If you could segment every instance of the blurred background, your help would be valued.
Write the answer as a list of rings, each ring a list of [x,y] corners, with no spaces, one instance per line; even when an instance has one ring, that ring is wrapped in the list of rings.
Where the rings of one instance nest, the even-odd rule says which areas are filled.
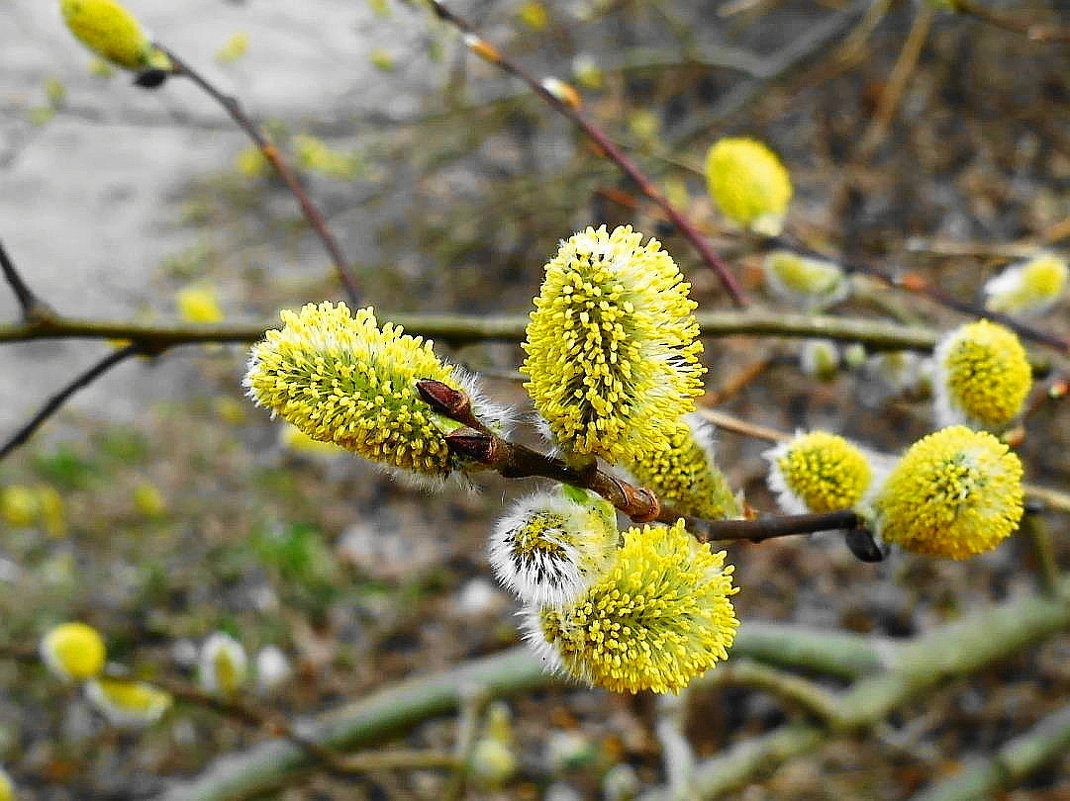
[[[231,633],[253,657],[267,649],[285,656],[276,679],[256,689],[264,703],[291,715],[324,711],[398,679],[446,668],[518,643],[514,604],[489,575],[483,544],[502,503],[532,484],[480,478],[477,492],[434,495],[401,488],[363,461],[297,441],[241,395],[244,346],[189,347],[122,365],[76,397],[31,443],[0,463],[0,643],[33,644],[52,623],[82,619],[104,632],[112,660],[189,677],[199,643],[215,630]],[[751,294],[766,303],[760,256],[725,228],[704,191],[702,155],[722,135],[753,135],[780,153],[796,185],[787,228],[813,247],[922,274],[967,301],[1007,262],[1070,236],[1070,50],[902,0],[526,1],[455,2],[488,39],[535,72],[571,81],[583,93],[587,114],[629,151],[725,254]],[[393,312],[526,313],[556,242],[588,224],[628,224],[660,238],[682,267],[703,310],[730,307],[715,278],[644,197],[523,85],[468,55],[458,36],[421,7],[388,0],[131,1],[127,5],[157,38],[237,98],[299,168],[381,319]],[[279,309],[341,296],[328,261],[291,196],[219,108],[181,79],[149,92],[131,86],[128,74],[104,75],[67,31],[51,1],[0,0],[0,238],[32,287],[61,313],[115,320],[273,322]],[[897,555],[878,565],[860,564],[832,536],[735,545],[739,619],[784,621],[903,638],[1034,586],[1032,550],[1017,539],[964,564]],[[185,706],[140,734],[113,729],[42,671],[0,661],[0,757],[27,799],[141,799],[264,735]],[[746,787],[744,799],[903,798],[1033,722],[1070,690],[1070,638],[1061,635],[902,714],[911,724],[909,748],[874,737],[843,738]],[[800,342],[738,337],[706,342],[709,402],[750,422],[784,430],[825,427],[892,453],[933,428],[924,386],[861,369],[822,380],[799,371]],[[520,769],[501,789],[471,789],[470,798],[597,798],[612,765],[629,764],[643,787],[664,782],[653,701],[567,685],[510,701]],[[44,341],[2,346],[0,437],[6,438],[71,376],[108,352],[108,343]],[[682,727],[700,758],[782,724],[785,711],[755,690],[712,688],[687,697]],[[288,799],[439,798],[438,778],[403,771],[346,780],[317,775],[272,797]],[[1064,410],[1041,402],[1028,418],[1022,454],[1030,481],[1065,488],[1070,460]],[[722,432],[721,467],[757,510],[776,511],[764,484],[766,443]],[[863,283],[846,313],[949,328],[961,319],[929,303]],[[517,347],[491,343],[448,353],[489,376],[492,395],[525,411]],[[1012,799],[1070,798],[1066,759],[1032,776]],[[919,48],[885,124],[875,129],[903,50]],[[1067,26],[1065,8],[1031,0],[1001,10]],[[433,720],[408,734],[410,745],[448,745],[453,723]],[[1070,334],[1065,301],[1040,322],[1049,331]],[[1065,518],[1052,518],[1059,560],[1069,557]],[[19,307],[0,292],[0,320],[16,322]]]

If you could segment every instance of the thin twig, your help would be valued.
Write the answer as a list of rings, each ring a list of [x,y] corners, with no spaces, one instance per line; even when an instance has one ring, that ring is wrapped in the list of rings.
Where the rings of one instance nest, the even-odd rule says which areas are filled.
[[[684,514],[662,504],[652,491],[632,484],[602,470],[592,463],[587,469],[578,469],[563,461],[504,438],[490,430],[475,418],[468,395],[435,380],[425,379],[416,383],[422,398],[439,413],[460,423],[461,427],[444,437],[452,451],[477,462],[506,478],[542,477],[595,492],[636,523],[661,522],[671,525],[682,518],[688,531],[700,542],[745,540],[755,543],[779,537],[833,530],[850,530],[861,526],[861,518],[850,509],[827,513],[763,518],[752,520],[707,520]]]
[[[1036,563],[1035,569],[1040,590],[1049,596],[1056,597],[1059,589],[1060,572],[1058,566],[1050,532],[1042,515],[1036,514],[1026,514],[1022,520],[1021,529],[1028,536]]]
[[[742,307],[747,304],[745,293],[728,266],[713,250],[708,241],[650,180],[640,168],[596,125],[590,121],[576,108],[562,100],[529,72],[477,35],[473,26],[453,12],[438,0],[428,0],[438,18],[454,26],[469,38],[468,45],[471,50],[490,63],[524,81],[540,98],[570,121],[636,184],[641,192],[660,208],[696,250],[703,262],[714,271],[736,305]]]
[[[760,247],[766,250],[786,249],[803,255],[837,262],[846,272],[871,276],[887,286],[922,295],[947,308],[969,316],[997,322],[1011,329],[1021,337],[1053,348],[1062,353],[1070,353],[1070,340],[1053,333],[1038,329],[1006,314],[989,310],[970,302],[961,300],[945,292],[927,280],[916,274],[910,273],[900,276],[884,268],[857,261],[838,259],[805,246],[791,238],[783,236],[766,237],[761,240]]]
[[[952,0],[955,10],[963,14],[971,16],[983,22],[1010,32],[1024,35],[1032,41],[1041,42],[1070,42],[1070,27],[1037,23],[991,10],[982,3],[975,0]]]
[[[856,156],[857,161],[866,161],[871,156],[885,136],[908,80],[915,68],[930,30],[935,12],[929,3],[922,3],[916,7],[914,20],[906,40],[894,65],[879,100],[878,105],[861,139]]]
[[[454,756],[435,751],[403,751],[350,755],[343,754],[316,740],[300,733],[285,716],[274,710],[265,708],[236,695],[224,696],[207,693],[188,683],[171,677],[153,677],[151,682],[177,699],[193,705],[208,709],[224,717],[246,725],[262,729],[271,735],[289,740],[306,751],[329,771],[343,775],[362,774],[374,771],[403,769],[454,768],[457,761]]]
[[[1,240],[0,242],[0,268],[20,307],[23,320],[29,324],[52,315],[51,309],[32,291],[19,272],[6,250]]]
[[[0,448],[0,459],[4,458],[28,440],[44,422],[63,406],[65,402],[79,390],[87,386],[113,367],[134,356],[143,354],[144,350],[141,345],[133,343],[111,353],[88,370],[78,376],[57,393],[48,399],[44,406]]]
[[[871,351],[894,350],[931,351],[942,334],[935,329],[902,325],[870,319],[821,315],[791,314],[769,309],[752,308],[740,311],[699,312],[696,316],[701,335],[711,337],[753,335],[792,338],[820,338],[862,343]],[[254,342],[263,337],[264,331],[279,325],[277,320],[246,324],[200,325],[148,324],[57,316],[41,321],[0,326],[0,343],[51,339],[130,340],[156,352],[187,344]],[[524,315],[503,315],[499,316],[396,314],[380,312],[378,317],[401,326],[408,332],[456,346],[491,341],[520,342],[524,337],[529,319]]]
[[[265,159],[271,164],[299,203],[302,213],[328,253],[348,299],[353,304],[359,304],[360,292],[342,250],[324,218],[305,191],[292,167],[286,162],[278,148],[269,142],[264,134],[248,116],[237,99],[224,93],[169,49],[161,45],[156,46],[171,59],[174,74],[186,76],[221,106],[241,129],[249,136]]]

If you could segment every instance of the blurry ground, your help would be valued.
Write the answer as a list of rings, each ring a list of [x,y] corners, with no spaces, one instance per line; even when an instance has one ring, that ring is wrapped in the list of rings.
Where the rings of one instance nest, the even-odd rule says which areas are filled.
[[[242,349],[189,350],[150,364],[124,365],[82,395],[28,447],[0,465],[0,485],[54,486],[67,504],[66,532],[9,527],[0,541],[0,641],[31,642],[53,621],[81,618],[106,631],[114,660],[187,672],[189,647],[215,629],[230,630],[251,650],[277,644],[298,670],[273,703],[303,713],[327,708],[392,679],[446,667],[517,641],[512,602],[491,584],[482,545],[501,498],[523,489],[488,480],[485,493],[442,497],[403,491],[355,460],[296,454],[279,444],[279,430],[240,397]],[[677,194],[690,193],[689,212],[716,236],[718,224],[694,171],[711,139],[735,132],[763,137],[785,158],[797,185],[790,226],[813,244],[937,274],[948,290],[969,298],[1001,262],[983,257],[939,258],[915,250],[951,242],[1000,245],[1042,232],[1070,214],[1070,60],[1065,49],[939,16],[885,143],[863,161],[856,150],[911,22],[912,6],[895,3],[854,60],[837,59],[858,14],[774,85],[761,85],[732,70],[680,63],[687,52],[712,60],[724,45],[751,50],[767,65],[787,46],[855,6],[798,2],[742,4],[728,16],[706,3],[549,3],[547,25],[508,2],[463,5],[487,34],[533,67],[566,77],[574,56],[588,54],[598,63],[669,62],[678,66],[609,71],[602,88],[586,90],[590,113]],[[164,3],[130,3],[158,37],[234,92],[292,153],[310,133],[339,157],[308,180],[358,271],[367,297],[384,310],[524,312],[555,241],[587,223],[629,222],[651,233],[659,227],[644,203],[554,116],[486,66],[459,57],[457,41],[423,15],[392,3],[389,17],[353,0]],[[237,168],[246,142],[208,101],[177,81],[152,94],[87,73],[88,58],[60,27],[49,2],[0,0],[0,236],[35,288],[60,310],[94,316],[174,319],[174,292],[189,284],[212,282],[230,319],[268,319],[277,308],[337,295],[321,250],[304,228],[292,199],[273,180]],[[900,556],[878,566],[859,565],[836,541],[785,540],[731,551],[738,568],[740,619],[776,619],[905,636],[1031,585],[1029,548],[1014,540],[987,557],[957,565]],[[1070,641],[1065,636],[902,716],[914,722],[907,748],[866,740],[839,742],[747,791],[746,799],[899,798],[1025,727],[1068,695]],[[32,799],[130,798],[154,790],[161,776],[192,772],[253,736],[193,711],[138,737],[112,732],[41,673],[0,663],[0,757]],[[754,422],[783,428],[825,426],[892,451],[929,428],[925,401],[878,398],[868,377],[847,375],[826,386],[799,375],[793,345],[739,340],[707,344],[711,391],[766,355],[778,361],[725,408]],[[557,776],[583,797],[595,797],[600,773],[615,759],[634,764],[645,783],[661,781],[649,702],[572,689],[514,703],[525,772],[503,797],[537,798],[551,780],[546,757],[548,732],[578,731],[591,741],[594,756]],[[72,373],[107,350],[104,344],[36,343],[4,348],[0,373],[0,430],[9,431]],[[702,756],[782,722],[783,714],[762,695],[735,690],[695,697],[688,730]],[[1030,417],[1024,455],[1032,480],[1056,487],[1068,484],[1066,411],[1047,405]],[[321,778],[283,798],[435,797],[435,784],[402,776],[346,787]],[[774,509],[762,486],[762,444],[724,433],[721,462],[755,507]],[[706,309],[725,301],[681,239],[663,231]],[[520,358],[514,349],[494,345],[454,354],[475,366],[512,370]],[[1067,792],[1065,763],[1039,775],[1016,799],[1048,799]],[[223,66],[212,55],[239,29],[249,33],[249,54]],[[48,122],[39,123],[49,77],[67,87],[65,104]],[[436,723],[416,730],[409,745],[448,744],[451,728]],[[954,318],[900,297],[897,311],[946,324]],[[760,297],[759,259],[741,256],[734,265]],[[1065,302],[1042,322],[1048,329],[1070,332]],[[498,396],[522,404],[522,394],[504,379],[491,385]],[[1055,519],[1062,564],[1070,555],[1064,519]],[[0,292],[0,315],[13,319],[15,304]]]

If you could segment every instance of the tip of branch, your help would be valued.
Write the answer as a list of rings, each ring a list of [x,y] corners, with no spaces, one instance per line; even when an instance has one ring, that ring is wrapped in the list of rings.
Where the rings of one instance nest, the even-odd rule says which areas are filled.
[[[432,379],[421,379],[416,382],[416,389],[422,400],[428,404],[437,412],[460,422],[466,422],[471,410],[471,401],[465,392],[453,388],[442,382]],[[467,418],[461,421],[462,417]]]

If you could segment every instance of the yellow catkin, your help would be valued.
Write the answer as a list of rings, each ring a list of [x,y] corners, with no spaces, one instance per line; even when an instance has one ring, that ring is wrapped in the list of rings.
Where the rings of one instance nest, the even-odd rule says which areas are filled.
[[[994,311],[1012,314],[1035,315],[1047,311],[1060,299],[1065,289],[1070,271],[1066,259],[1049,253],[1044,253],[1008,268],[999,275],[989,280],[985,285],[986,307]]]
[[[928,435],[912,445],[887,478],[873,504],[875,528],[884,541],[921,554],[962,559],[993,549],[1016,530],[1023,513],[1022,467],[1019,458],[993,435],[961,426],[953,426]]]
[[[40,646],[41,657],[49,668],[57,675],[66,680],[77,681],[84,680],[98,675],[103,669],[107,652],[102,637],[94,628],[79,622],[69,622],[54,627],[43,637]]]
[[[150,725],[159,720],[171,705],[172,700],[169,694],[147,683],[136,681],[102,677],[88,682],[86,686],[86,697],[111,723],[121,726],[141,727]]]
[[[873,480],[873,469],[865,454],[856,445],[840,436],[820,430],[798,435],[794,439],[771,450],[766,455],[771,464],[769,483],[784,510],[792,514],[821,513],[853,508],[862,501]]]
[[[545,607],[528,611],[529,641],[537,652],[571,675],[615,692],[677,692],[725,658],[739,627],[730,598],[736,591],[731,584],[733,568],[724,566],[724,552],[711,553],[707,546],[696,543],[679,520],[675,525],[628,529],[614,565],[572,604],[562,607]]]
[[[520,370],[530,377],[525,386],[556,440],[567,453],[601,456],[611,462],[627,461],[630,456],[662,445],[675,430],[678,419],[694,409],[694,397],[702,391],[701,343],[697,339],[696,305],[688,296],[689,286],[670,257],[653,238],[643,244],[642,235],[622,226],[610,232],[604,228],[589,228],[565,241],[545,269],[545,277],[531,316],[523,346],[527,356]]]
[[[130,70],[143,70],[151,68],[168,69],[170,65],[167,57],[155,48],[135,17],[123,6],[114,0],[60,0],[59,5],[64,20],[68,28],[79,41],[98,56],[106,61]]]
[[[777,156],[764,143],[748,138],[726,138],[718,141],[708,150],[705,167],[709,193],[724,215],[735,224],[762,234],[775,235],[780,232],[793,191],[788,172]]]
[[[984,427],[996,427],[1006,425],[1020,413],[1032,384],[1032,372],[1026,353],[1017,336],[1008,328],[985,319],[961,326],[948,334],[937,347],[934,357],[936,371],[935,388],[937,416],[942,425],[961,422]]]
[[[678,422],[674,430],[667,438],[664,446],[639,452],[625,466],[638,483],[654,491],[662,502],[682,513],[708,519],[734,518],[740,514],[739,504],[725,478],[714,460],[712,426],[693,419],[693,414]]]
[[[253,347],[244,384],[252,398],[315,440],[333,443],[383,465],[435,479],[444,478],[459,466],[446,445],[445,434],[457,428],[458,424],[433,412],[417,393],[416,384],[419,379],[433,379],[468,392],[477,413],[490,425],[500,428],[500,410],[482,401],[474,384],[459,371],[442,363],[432,350],[432,342],[403,334],[401,327],[388,323],[380,327],[370,307],[351,313],[345,304],[308,304],[298,313],[282,310],[283,328],[266,332],[265,339]]]

